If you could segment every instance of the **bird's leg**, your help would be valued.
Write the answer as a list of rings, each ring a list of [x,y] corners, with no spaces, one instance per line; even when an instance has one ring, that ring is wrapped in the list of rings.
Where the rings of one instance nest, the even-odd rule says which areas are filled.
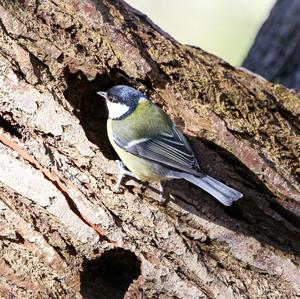
[[[160,202],[162,203],[166,203],[168,200],[169,199],[165,197],[166,193],[165,195],[164,185],[165,183],[164,181],[160,181],[159,183],[160,197]]]
[[[119,188],[123,178],[125,175],[135,177],[136,179],[136,176],[126,168],[125,164],[120,160],[117,160],[119,171],[120,171],[118,179],[116,185],[114,189],[114,192],[118,191]]]

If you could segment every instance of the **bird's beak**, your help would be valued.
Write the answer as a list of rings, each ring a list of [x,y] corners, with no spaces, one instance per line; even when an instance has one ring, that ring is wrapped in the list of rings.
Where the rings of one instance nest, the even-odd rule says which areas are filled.
[[[100,92],[97,92],[97,94],[106,99],[107,97],[107,93],[102,91],[98,91]]]

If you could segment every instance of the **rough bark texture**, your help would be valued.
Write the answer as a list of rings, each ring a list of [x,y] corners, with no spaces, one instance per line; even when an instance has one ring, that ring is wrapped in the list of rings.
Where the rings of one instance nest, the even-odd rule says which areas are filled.
[[[273,85],[260,77],[232,67],[222,60],[199,49],[181,45],[154,25],[148,18],[121,1],[72,0],[14,1],[0,0],[1,33],[0,38],[1,99],[0,104],[1,133],[0,154],[0,296],[10,298],[194,298],[295,298],[300,296],[300,264],[299,127],[300,102],[298,95],[280,85]],[[171,200],[166,204],[160,203],[156,185],[146,187],[130,179],[118,194],[112,192],[118,170],[106,134],[106,106],[95,93],[121,83],[130,84],[143,90],[173,118],[189,138],[204,171],[243,192],[244,198],[229,208],[220,205],[207,194],[185,182],[178,181],[168,183]]]
[[[274,6],[268,18],[260,30],[250,51],[243,64],[248,69],[261,75],[265,78],[271,81],[282,84],[290,88],[294,88],[300,90],[300,8],[300,0],[278,0]]]

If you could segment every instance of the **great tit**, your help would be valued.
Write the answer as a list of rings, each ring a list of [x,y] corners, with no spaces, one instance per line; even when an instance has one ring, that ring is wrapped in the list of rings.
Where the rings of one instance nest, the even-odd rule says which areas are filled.
[[[119,188],[123,175],[131,175],[143,181],[160,181],[171,179],[184,179],[203,189],[225,205],[229,206],[235,201],[244,196],[239,192],[229,187],[204,173],[200,168],[190,145],[187,140],[164,111],[153,103],[141,92],[131,87],[123,85],[119,85],[111,88],[106,92],[101,91],[96,93],[105,98],[109,115],[107,123],[107,129],[110,142],[122,161],[119,165],[121,171],[117,186]]]

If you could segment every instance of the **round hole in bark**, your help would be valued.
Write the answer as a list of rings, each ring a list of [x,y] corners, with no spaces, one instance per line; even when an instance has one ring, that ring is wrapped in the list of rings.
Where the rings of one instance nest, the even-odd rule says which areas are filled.
[[[109,159],[117,159],[117,156],[109,142],[106,130],[106,124],[108,115],[105,100],[95,93],[99,91],[105,91],[115,85],[123,84],[132,85],[121,72],[113,71],[108,74],[98,74],[93,80],[89,80],[81,70],[75,73],[71,73],[67,68],[65,74],[67,85],[64,95],[72,106],[74,115],[79,119],[87,137],[90,141],[98,146],[103,154]]]
[[[81,282],[81,293],[84,298],[93,299],[119,299],[123,298],[128,288],[135,278],[136,280],[141,273],[141,262],[133,252],[120,248],[115,248],[104,253],[99,257],[93,260],[84,261],[80,280]]]

